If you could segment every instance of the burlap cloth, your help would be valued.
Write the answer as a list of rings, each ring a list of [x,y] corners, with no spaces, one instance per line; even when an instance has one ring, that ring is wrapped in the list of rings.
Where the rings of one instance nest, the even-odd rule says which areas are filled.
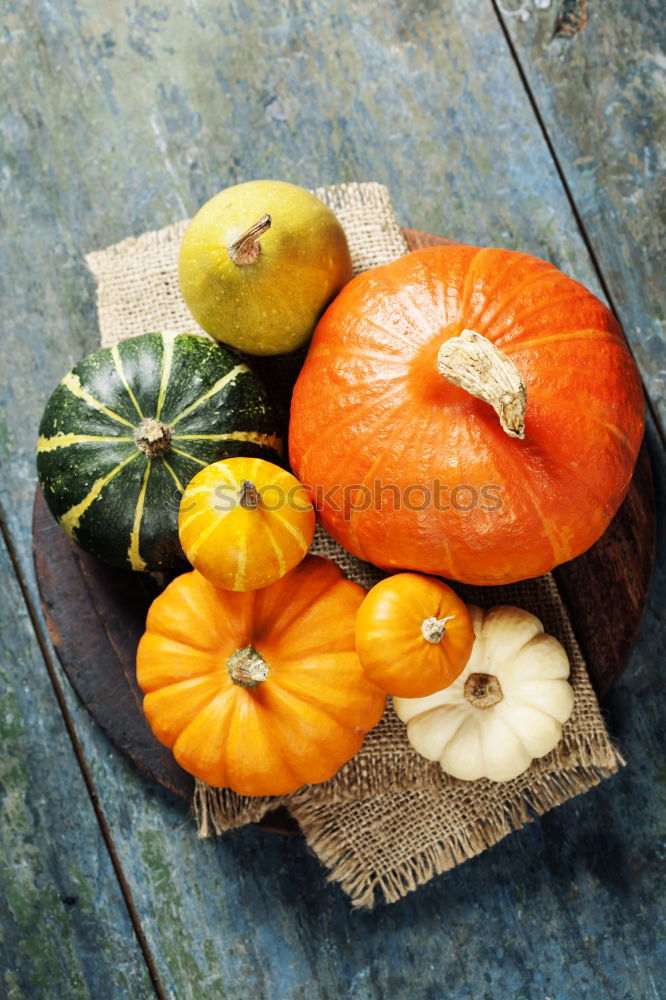
[[[536,614],[568,651],[575,698],[573,713],[555,750],[513,781],[501,784],[488,781],[462,782],[445,776],[437,764],[425,761],[409,747],[404,728],[389,704],[382,721],[368,736],[361,751],[328,782],[303,788],[283,798],[245,798],[227,790],[214,790],[197,781],[194,808],[201,837],[259,820],[269,810],[285,804],[299,823],[308,844],[356,906],[371,907],[380,893],[390,903],[442,872],[475,855],[545,811],[585,791],[616,770],[623,761],[609,739],[588,674],[554,580],[551,575],[509,586],[484,588],[454,585],[464,599],[484,607],[502,603],[516,604]],[[97,304],[102,347],[129,336],[155,330],[201,332],[178,294],[177,255],[188,220],[182,221],[87,255],[86,262],[97,280]],[[388,262],[408,250],[385,188],[372,182],[319,189],[315,192],[336,213],[346,231],[355,272]],[[251,360],[284,411],[303,354],[288,357]],[[350,555],[319,529],[311,550],[334,559],[350,578],[369,588],[384,574]]]

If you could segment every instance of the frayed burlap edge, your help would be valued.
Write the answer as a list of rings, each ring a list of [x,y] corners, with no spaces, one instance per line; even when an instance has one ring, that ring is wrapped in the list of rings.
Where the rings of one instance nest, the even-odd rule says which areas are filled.
[[[255,797],[248,802],[228,789],[211,787],[196,778],[192,806],[192,810],[197,829],[198,838],[205,839],[251,823],[258,823],[269,810],[278,808],[282,803],[280,797]]]
[[[520,797],[506,797],[489,815],[476,817],[453,832],[436,833],[447,801],[433,791],[420,789],[398,794],[388,793],[373,800],[359,801],[344,809],[339,805],[309,805],[307,800],[290,803],[290,810],[299,823],[309,847],[329,871],[328,881],[337,883],[350,898],[353,908],[370,909],[381,899],[388,904],[394,903],[423,884],[481,853],[546,812],[587,791],[615,773],[625,763],[619,753],[609,755],[604,740],[592,739],[583,750],[589,763],[567,770],[546,771],[524,789]],[[366,850],[345,838],[346,830],[373,827],[372,812],[420,816],[427,842],[412,851],[409,856],[386,863],[381,867],[367,864],[374,845],[371,835],[365,841]],[[598,751],[605,763],[594,763]]]
[[[427,761],[413,751],[406,737],[406,729],[395,713],[389,698],[383,717],[375,728],[368,734],[360,751],[330,779],[317,785],[307,785],[288,795],[272,797],[241,796],[229,789],[212,787],[199,780],[195,781],[194,811],[200,837],[219,835],[246,823],[257,823],[270,810],[309,798],[328,804],[350,802],[377,797],[388,790],[400,791],[416,788],[440,789],[442,784],[442,773],[438,763]]]

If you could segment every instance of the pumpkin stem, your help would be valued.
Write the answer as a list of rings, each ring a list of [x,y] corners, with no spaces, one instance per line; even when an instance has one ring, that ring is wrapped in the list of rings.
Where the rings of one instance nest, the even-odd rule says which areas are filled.
[[[172,437],[170,428],[158,420],[152,417],[144,417],[135,429],[133,435],[137,447],[152,459],[163,455],[171,449]]]
[[[444,342],[438,353],[437,366],[439,372],[451,383],[465,390],[475,397],[490,404],[498,414],[502,428],[509,436],[524,439],[525,433],[526,388],[514,363],[488,339],[472,330],[466,329],[459,335]]]
[[[448,621],[453,620],[456,616],[452,615],[439,619],[435,617],[430,617],[424,620],[421,627],[423,638],[428,642],[434,644],[440,643],[446,631],[446,625]]]
[[[496,676],[483,673],[473,673],[468,676],[464,686],[464,697],[475,707],[481,709],[487,709],[499,703],[504,698],[500,683]]]
[[[228,658],[227,665],[230,678],[236,684],[247,689],[253,689],[260,683],[266,680],[269,674],[269,668],[263,657],[251,644],[238,650]]]
[[[257,509],[259,500],[259,493],[254,483],[248,480],[242,480],[239,492],[239,505],[247,509]]]
[[[252,264],[257,260],[261,249],[258,239],[271,227],[271,215],[265,214],[259,218],[257,222],[246,231],[233,243],[227,249],[234,264],[241,266]]]

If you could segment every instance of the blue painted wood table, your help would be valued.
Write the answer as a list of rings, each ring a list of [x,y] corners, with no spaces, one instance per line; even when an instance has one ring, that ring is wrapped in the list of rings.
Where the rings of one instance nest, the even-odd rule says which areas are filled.
[[[97,344],[93,283],[83,264],[84,252],[185,216],[224,185],[270,175],[308,186],[369,178],[388,184],[401,222],[470,243],[525,249],[551,260],[611,302],[627,333],[649,396],[648,439],[661,498],[666,487],[663,434],[666,405],[662,274],[664,221],[658,174],[664,139],[664,21],[658,0],[446,0],[390,0],[376,5],[339,0],[264,4],[254,0],[58,0],[6,0],[0,38],[2,45],[2,226],[0,232],[3,343],[0,501],[3,519],[1,629],[1,995],[11,998],[294,998],[534,1000],[657,1000],[665,991],[666,767],[664,748],[664,538],[646,619],[629,668],[604,701],[610,727],[629,763],[621,773],[391,907],[353,913],[301,841],[246,828],[216,842],[197,842],[180,803],[143,779],[112,749],[70,690],[56,659],[39,609],[29,546],[36,428],[44,400],[62,373]]]

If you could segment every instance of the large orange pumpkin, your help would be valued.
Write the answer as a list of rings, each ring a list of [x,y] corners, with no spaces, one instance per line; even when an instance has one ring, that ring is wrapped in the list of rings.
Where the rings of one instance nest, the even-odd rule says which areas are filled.
[[[548,263],[523,253],[456,245],[423,249],[358,276],[344,288],[321,318],[293,395],[290,430],[290,460],[297,477],[311,489],[325,529],[351,552],[382,567],[415,569],[475,584],[505,583],[539,575],[583,552],[601,536],[627,492],[643,432],[644,410],[640,379],[616,319],[592,293]]]
[[[386,696],[364,674],[355,649],[355,617],[366,591],[345,577],[335,563],[318,556],[308,556],[296,567],[278,581],[258,591],[234,592],[217,589],[196,571],[178,576],[151,605],[137,655],[137,680],[144,694],[144,711],[157,740],[172,748],[177,761],[185,770],[213,786],[230,788],[244,795],[280,795],[329,778],[361,748],[365,734],[381,719]]]

